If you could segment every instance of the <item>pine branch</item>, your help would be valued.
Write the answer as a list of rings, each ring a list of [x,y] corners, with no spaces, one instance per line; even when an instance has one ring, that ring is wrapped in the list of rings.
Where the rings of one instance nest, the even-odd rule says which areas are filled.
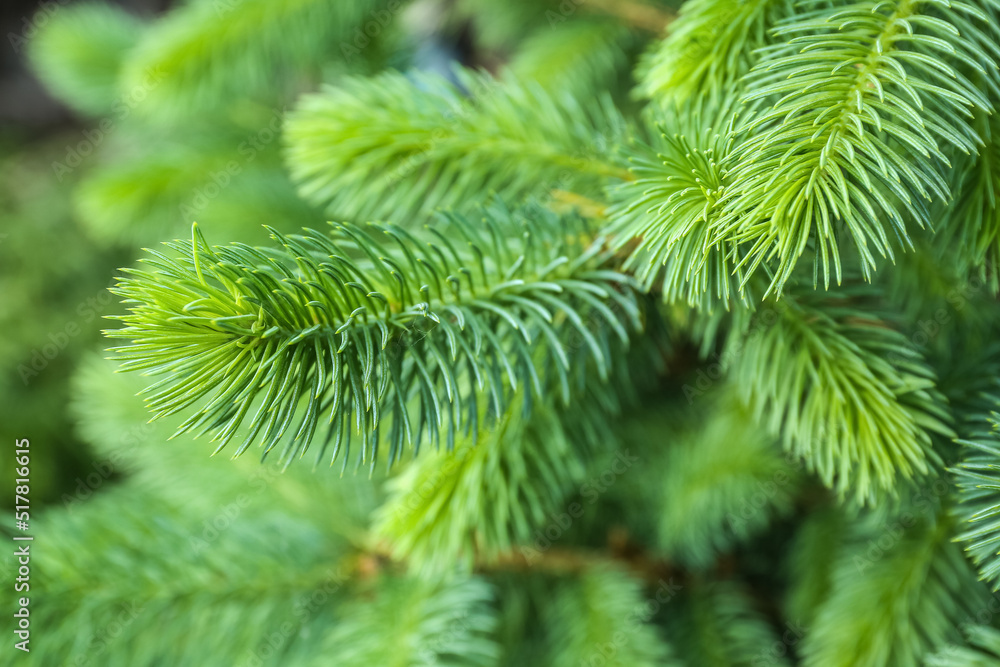
[[[1000,630],[984,625],[978,625],[967,628],[969,647],[955,645],[947,647],[928,657],[924,664],[928,667],[1000,667]]]
[[[130,56],[122,73],[121,91],[147,90],[149,73],[155,73],[156,80],[143,104],[143,112],[168,117],[189,114],[193,108],[205,109],[237,97],[258,97],[291,92],[291,88],[283,90],[276,80],[292,81],[293,74],[318,65],[335,53],[340,55],[335,46],[380,3],[375,0],[198,0],[179,5],[155,24]]]
[[[780,291],[809,242],[815,243],[815,264],[827,287],[831,271],[841,280],[840,240],[847,235],[861,256],[866,277],[876,267],[875,254],[893,257],[892,235],[910,247],[909,221],[926,228],[932,225],[926,202],[949,199],[950,191],[944,175],[949,166],[948,152],[975,152],[982,143],[971,124],[972,109],[991,110],[991,103],[961,71],[965,67],[986,76],[978,43],[972,36],[960,34],[955,25],[969,14],[981,31],[997,31],[973,5],[947,5],[916,0],[866,1],[848,5],[809,0],[804,11],[775,29],[788,42],[764,49],[765,56],[748,78],[746,100],[778,100],[749,124],[736,151],[730,177],[737,187],[725,194],[726,219],[718,225],[718,237],[746,243],[749,248],[745,262],[750,274],[763,262],[777,258],[771,288]]]
[[[956,200],[941,213],[946,222],[939,233],[945,246],[956,251],[961,261],[989,281],[991,291],[995,294],[1000,290],[1000,195],[1000,123],[995,116],[980,112],[976,114],[975,127],[983,145],[977,156],[964,157],[956,167],[954,192]]]
[[[559,588],[550,610],[553,651],[548,663],[554,667],[575,667],[582,664],[603,664],[609,667],[670,667],[679,664],[661,635],[661,630],[654,624],[646,603],[651,599],[644,595],[640,582],[619,570],[608,567],[590,570],[577,580],[566,582]],[[665,599],[657,601],[657,607],[668,605],[676,591],[661,588],[658,594]]]
[[[788,556],[788,566],[790,583],[783,607],[783,615],[801,625],[811,627],[815,622],[815,614],[825,600],[832,595],[832,575],[845,537],[845,533],[850,523],[846,512],[841,507],[828,507],[810,515],[798,529]]]
[[[609,221],[606,233],[613,237],[615,248],[630,247],[631,253],[622,268],[635,271],[636,277],[647,290],[659,286],[665,303],[684,302],[693,307],[710,312],[717,302],[728,310],[732,301],[739,299],[731,274],[738,272],[734,245],[716,239],[714,229],[721,214],[721,201],[727,188],[733,186],[723,168],[728,154],[736,116],[728,103],[715,107],[705,103],[692,103],[676,110],[669,122],[658,130],[651,145],[638,144],[630,148],[633,179],[610,190],[613,206],[606,212]]]
[[[358,598],[344,607],[339,620],[327,634],[324,649],[310,656],[307,665],[329,665],[332,657],[336,664],[346,667],[367,667],[373,665],[392,667],[421,667],[425,665],[440,665],[444,667],[490,667],[497,664],[499,649],[493,636],[497,614],[492,604],[492,592],[488,583],[475,578],[451,577],[441,583],[425,579],[399,578],[377,581],[370,591],[362,591]]]
[[[177,416],[149,423],[147,409],[138,395],[147,382],[136,374],[116,373],[117,363],[94,356],[86,358],[73,376],[71,412],[75,418],[81,438],[91,447],[93,462],[86,475],[61,497],[64,505],[70,513],[86,507],[90,498],[111,482],[111,475],[124,477],[130,486],[177,504],[181,509],[227,523],[234,511],[241,516],[268,518],[278,510],[291,516],[310,515],[315,526],[360,548],[367,546],[369,517],[382,500],[381,481],[350,477],[333,482],[303,466],[284,471],[275,463],[264,465],[246,458],[233,462],[219,458],[206,458],[192,466],[192,458],[203,452],[194,439],[183,437],[170,440],[182,420]],[[209,549],[205,527],[197,528],[186,543]],[[338,507],[338,512],[316,513],[316,507]]]
[[[470,569],[475,562],[481,567],[517,545],[529,543],[533,530],[543,525],[583,475],[579,444],[570,440],[560,419],[549,405],[537,406],[526,420],[519,404],[513,401],[494,429],[481,435],[479,441],[464,441],[452,452],[422,457],[389,483],[390,495],[374,518],[374,532],[388,543],[392,556],[423,572],[454,568],[456,563]],[[578,409],[574,415],[586,412]]]
[[[955,509],[956,516],[960,521],[957,539],[964,543],[965,551],[978,568],[982,579],[989,582],[995,590],[1000,590],[1000,489],[1000,438],[997,433],[999,416],[996,412],[988,421],[981,417],[980,427],[966,439],[956,441],[963,446],[963,458],[953,470],[959,492],[960,503]],[[1000,401],[995,398],[991,401],[994,407],[1000,407]],[[987,423],[990,430],[983,428]]]
[[[768,30],[778,19],[791,13],[789,0],[746,0],[742,2],[727,0],[689,0],[683,4],[676,20],[669,24],[667,35],[646,57],[640,66],[638,92],[668,108],[672,105],[685,103],[697,97],[718,98],[732,93],[741,78],[758,60],[757,49],[774,41]]]
[[[134,305],[122,320],[128,325],[107,335],[131,339],[134,343],[116,349],[125,369],[169,374],[147,390],[149,405],[157,417],[169,416],[204,400],[178,431],[214,430],[219,452],[246,422],[247,433],[236,457],[258,439],[266,454],[287,434],[283,461],[303,455],[316,433],[321,413],[328,413],[330,424],[316,460],[333,441],[332,463],[343,450],[345,467],[353,433],[362,437],[359,461],[374,464],[383,431],[388,431],[390,463],[398,459],[407,443],[418,449],[424,431],[435,446],[444,430],[450,451],[459,432],[470,429],[475,441],[484,400],[495,417],[505,412],[510,391],[523,387],[526,409],[550,386],[568,403],[571,385],[591,373],[607,379],[614,347],[628,342],[628,329],[639,329],[639,312],[627,277],[604,268],[608,258],[599,241],[589,244],[587,227],[580,219],[559,218],[535,208],[526,218],[496,206],[478,224],[450,215],[446,226],[433,227],[423,241],[392,225],[338,226],[329,238],[312,231],[306,236],[273,235],[283,248],[265,251],[237,244],[210,249],[196,230],[193,242],[170,242],[171,255],[151,252],[147,270],[130,271],[114,291]]]
[[[986,603],[988,596],[959,550],[949,539],[953,527],[947,519],[915,520],[911,513],[906,523],[899,517],[875,517],[853,546],[842,553],[833,579],[832,594],[821,607],[801,646],[805,667],[830,667],[891,664],[900,667],[915,667],[923,664],[923,655],[959,639],[958,624],[976,614]]]
[[[39,664],[87,664],[108,666],[226,664],[253,660],[255,653],[264,653],[268,667],[289,663],[295,654],[319,655],[321,642],[334,618],[333,611],[349,591],[351,570],[341,559],[345,557],[343,541],[317,530],[306,513],[297,515],[276,511],[263,515],[240,514],[217,524],[222,506],[206,511],[187,509],[146,490],[125,486],[106,491],[74,512],[51,511],[36,520],[38,543],[47,542],[46,547],[33,552],[32,588],[39,587],[45,593],[32,597],[31,620],[48,631],[45,642],[31,642],[32,658]],[[212,528],[210,547],[191,548],[192,541]],[[262,651],[264,637],[277,637],[277,647]]]
[[[608,180],[629,179],[628,172],[616,165],[611,156],[624,131],[624,122],[606,95],[584,104],[563,92],[548,93],[536,84],[457,71],[459,87],[439,77],[386,73],[370,78],[346,78],[339,87],[305,97],[287,123],[288,165],[303,197],[342,219],[408,219],[426,215],[437,208],[456,208],[481,199],[484,192],[494,191],[509,201],[557,188],[589,192]]]
[[[755,327],[751,336],[734,344],[732,381],[744,390],[757,416],[774,432],[781,434],[786,449],[804,458],[810,469],[843,498],[850,495],[858,502],[872,502],[879,491],[893,492],[898,479],[926,473],[942,463],[932,448],[931,433],[953,438],[942,397],[935,389],[935,377],[908,340],[873,313],[854,306],[828,302],[815,305],[788,303],[779,312],[764,310],[774,323]]]
[[[788,513],[798,480],[796,466],[787,464],[775,440],[755,425],[751,416],[740,404],[733,390],[728,388],[702,400],[708,404],[686,416],[665,412],[661,407],[642,433],[652,442],[666,438],[674,440],[652,467],[660,492],[654,507],[658,522],[658,543],[670,559],[695,568],[711,567],[719,555],[764,529],[772,519]]]

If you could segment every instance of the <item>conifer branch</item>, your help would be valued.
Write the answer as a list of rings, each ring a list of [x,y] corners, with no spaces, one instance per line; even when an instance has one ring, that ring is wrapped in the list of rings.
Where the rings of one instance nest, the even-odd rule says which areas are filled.
[[[134,342],[116,349],[124,369],[168,374],[147,390],[149,406],[158,418],[203,402],[178,431],[214,432],[219,451],[246,425],[236,457],[258,440],[266,454],[287,434],[282,461],[304,455],[325,414],[330,424],[317,456],[332,442],[331,463],[343,450],[345,467],[352,434],[361,436],[360,462],[375,464],[380,441],[388,437],[390,464],[401,456],[406,443],[418,449],[424,432],[436,446],[443,431],[450,451],[458,434],[469,429],[475,442],[482,408],[494,417],[504,413],[511,393],[521,386],[525,409],[550,389],[566,403],[572,386],[592,373],[607,379],[615,346],[625,344],[642,323],[629,278],[605,267],[608,256],[599,239],[591,243],[585,222],[534,209],[527,218],[497,206],[485,212],[478,226],[459,216],[448,216],[448,225],[431,227],[424,241],[393,225],[337,226],[330,238],[313,231],[304,236],[273,235],[282,248],[256,249],[238,244],[209,248],[195,227],[193,242],[169,242],[170,254],[150,251],[146,270],[130,270],[115,291],[135,306],[121,318],[128,326],[108,333]]]
[[[962,522],[956,539],[964,543],[966,552],[979,569],[981,577],[990,583],[994,590],[1000,590],[1000,511],[1000,448],[1000,439],[997,432],[999,415],[993,412],[993,417],[988,420],[981,418],[982,425],[966,439],[957,440],[963,447],[963,458],[953,470],[958,488],[960,503],[955,509],[955,515]],[[1000,408],[1000,402],[993,398],[992,403]]]
[[[438,208],[461,208],[492,190],[510,202],[554,188],[590,191],[609,181],[628,179],[631,175],[614,161],[613,149],[622,139],[626,124],[606,95],[584,103],[563,90],[548,92],[532,82],[521,83],[510,77],[500,80],[458,69],[458,86],[436,76],[387,73],[371,78],[347,78],[338,87],[304,98],[287,122],[288,165],[302,195],[341,219],[407,219],[428,214]]]
[[[665,303],[681,302],[708,312],[717,304],[728,310],[732,301],[740,299],[737,287],[742,283],[736,244],[717,239],[715,231],[722,212],[722,203],[726,190],[733,185],[724,168],[729,152],[736,117],[727,104],[715,108],[703,102],[693,102],[678,108],[666,124],[658,128],[650,145],[637,144],[629,149],[634,180],[619,185],[611,190],[613,204],[607,213],[608,222],[606,233],[613,238],[614,248],[629,245],[631,254],[622,267],[633,272],[646,290],[659,287]],[[736,284],[731,283],[733,273],[737,274]]]
[[[854,541],[840,553],[831,586],[832,593],[821,606],[814,622],[815,631],[807,634],[802,643],[803,664],[809,667],[845,667],[862,664],[892,664],[901,667],[918,667],[926,654],[960,639],[959,624],[986,606],[988,595],[957,547],[949,541],[952,525],[940,510],[937,516],[915,520],[911,512],[908,520],[883,514],[871,516],[867,522],[861,522]],[[879,541],[889,547],[879,547]]]
[[[898,479],[927,473],[942,462],[932,448],[931,433],[953,438],[942,396],[936,391],[934,374],[905,338],[872,313],[853,306],[824,303],[822,308],[791,302],[774,315],[773,324],[765,324],[746,339],[732,366],[732,381],[744,390],[759,419],[782,437],[786,448],[803,458],[822,480],[842,497],[852,496],[859,502],[872,502],[878,491],[893,491]]]
[[[725,218],[718,226],[718,237],[748,244],[748,255],[741,261],[751,274],[763,261],[777,260],[771,288],[780,292],[801,254],[813,243],[817,269],[827,287],[831,272],[839,283],[842,273],[840,258],[842,238],[850,238],[859,254],[866,277],[876,267],[875,256],[893,257],[892,239],[897,237],[906,248],[912,245],[907,225],[931,226],[927,203],[951,197],[945,176],[951,151],[974,153],[983,143],[970,124],[973,109],[992,111],[992,103],[971,82],[964,69],[986,76],[996,63],[982,63],[982,52],[973,36],[961,34],[955,25],[969,18],[980,31],[997,32],[985,13],[968,4],[947,4],[917,0],[867,1],[845,6],[809,0],[801,13],[781,24],[775,32],[789,41],[765,48],[763,59],[746,80],[746,101],[775,100],[772,107],[759,114],[740,134],[730,178],[738,186],[725,194]]]
[[[733,88],[758,60],[758,49],[774,41],[769,31],[776,22],[791,11],[790,0],[745,0],[739,3],[728,0],[689,0],[682,4],[677,19],[669,24],[666,38],[651,51],[640,66],[638,92],[668,109],[673,105],[684,104],[698,97],[717,99],[733,93]]]

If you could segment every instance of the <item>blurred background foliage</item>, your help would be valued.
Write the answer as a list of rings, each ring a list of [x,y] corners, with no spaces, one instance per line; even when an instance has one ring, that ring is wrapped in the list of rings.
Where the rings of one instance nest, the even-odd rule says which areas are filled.
[[[0,388],[7,437],[31,438],[31,499],[38,540],[33,563],[34,665],[594,665],[784,665],[795,656],[812,665],[915,665],[932,651],[940,665],[1000,655],[998,634],[981,626],[961,650],[963,622],[996,604],[957,544],[949,466],[957,456],[948,432],[918,409],[906,416],[928,431],[919,451],[935,464],[924,477],[900,475],[894,498],[869,483],[866,509],[836,497],[802,460],[833,459],[828,451],[788,456],[776,434],[795,400],[767,393],[781,384],[781,367],[743,369],[744,386],[720,380],[712,353],[744,345],[751,318],[739,310],[706,314],[643,297],[647,348],[614,372],[633,373],[557,428],[547,405],[529,425],[512,419],[473,448],[459,442],[456,467],[430,452],[389,472],[351,474],[217,455],[205,438],[170,437],[180,419],[149,423],[138,376],[115,374],[100,333],[124,307],[107,291],[118,271],[167,239],[189,238],[195,220],[213,243],[268,244],[267,225],[283,233],[402,211],[422,223],[433,201],[461,208],[468,192],[540,197],[551,208],[600,209],[601,204],[561,191],[558,159],[570,155],[591,168],[569,176],[592,185],[642,113],[678,122],[673,96],[722,94],[709,83],[734,86],[788,2],[696,0],[671,44],[660,39],[681,2],[669,0],[138,0],[5,2],[0,21],[7,44],[0,52],[0,353],[6,372]],[[996,390],[995,295],[981,283],[961,300],[948,330],[912,354],[943,372],[929,403],[949,403],[959,436],[982,437],[985,464],[996,458],[986,392]],[[874,285],[909,323],[930,317],[969,276],[948,273],[919,246]],[[899,342],[890,321],[848,314],[822,330],[817,346],[875,359]],[[484,128],[505,128],[528,157],[493,168],[484,186],[461,167],[480,158],[464,148],[461,121],[470,117]],[[380,192],[373,152],[386,162],[403,161],[412,197]],[[805,307],[780,319],[773,336],[806,328],[813,311]],[[399,125],[373,123],[379,104],[407,122],[405,137],[381,141]],[[470,103],[470,88],[504,80],[508,94]],[[770,403],[746,408],[734,395],[754,383]],[[309,142],[324,140],[339,148],[310,167]],[[814,355],[796,342],[795,371],[806,378]],[[511,112],[513,98],[543,119],[537,123]],[[974,465],[962,489],[979,504]],[[624,393],[633,385],[647,389],[637,407]],[[13,448],[4,446],[0,461],[9,471]],[[3,484],[0,497],[10,507],[13,486]],[[623,192],[655,187],[632,180]],[[989,566],[992,541],[978,554]],[[488,448],[505,437],[518,446]],[[754,410],[773,416],[769,430]]]
[[[93,445],[81,436],[68,413],[70,377],[86,354],[103,346],[99,339],[104,317],[121,311],[107,291],[118,268],[132,264],[142,248],[189,233],[191,221],[202,223],[216,241],[266,242],[264,223],[283,231],[322,227],[328,216],[298,196],[283,165],[281,135],[286,115],[301,94],[347,77],[392,69],[450,74],[452,62],[497,71],[503,67],[548,86],[581,81],[567,70],[591,72],[594,85],[608,86],[626,101],[630,69],[654,30],[636,31],[601,9],[556,2],[467,0],[407,3],[383,0],[273,2],[269,0],[202,0],[178,3],[156,0],[113,1],[4,2],[0,20],[6,44],[0,56],[0,279],[2,283],[0,357],[7,372],[0,387],[10,432],[37,439],[48,453],[33,460],[33,502],[40,504],[57,501],[92,470]],[[4,466],[13,463],[6,448],[0,454]],[[13,498],[6,486],[0,492],[5,503]],[[566,39],[548,39],[554,30]]]

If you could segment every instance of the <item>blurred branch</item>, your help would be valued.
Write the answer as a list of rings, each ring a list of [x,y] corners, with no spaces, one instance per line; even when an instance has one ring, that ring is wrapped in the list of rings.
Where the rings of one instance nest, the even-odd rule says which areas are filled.
[[[624,23],[636,28],[655,33],[661,33],[674,18],[676,14],[645,3],[628,0],[588,0],[584,6],[590,10],[607,14],[617,17]]]

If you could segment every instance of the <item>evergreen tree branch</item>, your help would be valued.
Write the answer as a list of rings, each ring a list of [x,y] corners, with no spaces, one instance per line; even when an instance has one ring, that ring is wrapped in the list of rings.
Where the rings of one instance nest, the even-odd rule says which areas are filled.
[[[748,77],[746,100],[777,100],[748,125],[735,152],[730,178],[739,185],[725,196],[726,217],[718,226],[719,237],[747,243],[750,249],[744,261],[750,273],[765,260],[777,259],[771,288],[780,291],[809,242],[815,243],[816,267],[827,286],[831,272],[841,281],[840,238],[847,236],[859,252],[866,277],[875,267],[875,254],[892,258],[892,236],[909,248],[908,221],[929,228],[928,201],[949,199],[950,191],[945,177],[951,151],[974,153],[983,143],[971,125],[972,110],[992,110],[991,103],[963,72],[964,67],[986,76],[980,48],[973,36],[960,34],[955,24],[970,16],[982,31],[996,31],[982,11],[967,3],[948,5],[917,0],[867,1],[850,4],[808,1],[804,10],[775,29],[788,42],[765,48],[763,60]]]
[[[969,647],[955,645],[944,648],[928,657],[924,664],[928,667],[1000,667],[1000,630],[984,625],[977,625],[967,629]]]
[[[407,561],[413,568],[422,571],[450,570],[458,563],[470,568],[475,562],[481,566],[516,545],[528,543],[533,530],[543,524],[583,475],[580,453],[568,436],[559,417],[550,406],[536,406],[529,418],[522,415],[520,405],[513,402],[496,427],[476,441],[461,442],[454,452],[422,457],[389,483],[391,495],[375,516],[374,530],[388,545],[394,558]],[[573,417],[586,414],[586,410],[574,410]]]
[[[925,653],[944,647],[947,642],[959,640],[959,623],[985,605],[987,594],[957,547],[949,541],[954,526],[944,516],[902,524],[900,518],[875,516],[850,548],[842,552],[834,576],[831,595],[820,608],[810,631],[801,644],[805,667],[830,667],[891,664],[906,667],[922,666]]]
[[[721,581],[709,583],[695,579],[682,593],[667,616],[668,638],[685,664],[703,667],[751,667],[767,659],[772,664],[784,667],[789,663],[780,655],[774,656],[770,651],[776,642],[776,636],[743,587],[733,581]]]
[[[598,660],[609,667],[671,667],[679,664],[661,635],[661,631],[652,621],[640,583],[620,570],[609,568],[592,569],[578,579],[567,582],[557,590],[556,599],[550,608],[551,616],[553,653],[548,663],[554,667],[573,667],[583,664],[592,664]],[[667,599],[657,602],[657,606],[666,606],[677,592],[661,589],[660,595]]]
[[[317,432],[321,413],[329,415],[329,426],[316,460],[332,441],[331,463],[343,450],[345,467],[353,433],[361,436],[360,462],[375,463],[383,431],[390,441],[389,462],[399,459],[407,442],[418,450],[424,431],[435,446],[443,430],[450,451],[459,432],[470,429],[475,441],[484,400],[492,417],[504,413],[510,392],[522,387],[526,410],[550,386],[567,403],[571,386],[590,373],[607,379],[615,351],[642,325],[629,278],[606,268],[608,253],[590,239],[584,221],[531,209],[527,218],[496,206],[476,225],[459,216],[449,216],[447,226],[432,228],[422,242],[395,225],[337,226],[330,238],[310,231],[307,236],[273,236],[283,247],[270,250],[235,245],[209,248],[195,228],[193,242],[170,242],[171,255],[151,251],[147,270],[131,270],[114,291],[134,305],[122,319],[127,327],[108,333],[134,342],[116,349],[125,369],[168,374],[147,390],[149,406],[158,418],[176,413],[204,400],[177,432],[212,430],[220,451],[245,423],[247,432],[234,457],[259,440],[266,454],[287,434],[282,457],[286,464],[304,453]]]
[[[622,268],[634,271],[637,279],[648,290],[658,286],[666,303],[682,302],[708,312],[718,303],[728,310],[732,301],[739,299],[737,284],[732,284],[731,274],[739,272],[735,245],[715,238],[715,227],[721,215],[724,192],[733,185],[723,167],[731,148],[729,140],[736,118],[730,104],[715,106],[703,101],[678,107],[667,122],[656,132],[650,145],[637,144],[629,148],[631,167],[635,179],[616,186],[610,193],[613,204],[607,212],[608,224],[606,231],[613,239],[616,249],[628,246],[631,253]]]
[[[329,665],[331,656],[343,667],[366,667],[372,665],[391,667],[419,667],[430,664],[445,667],[490,667],[497,664],[499,648],[493,635],[496,622],[496,612],[492,604],[492,591],[487,583],[475,578],[451,577],[443,583],[428,579],[395,578],[378,581],[342,609],[340,620],[326,637],[324,649],[313,655],[306,665]],[[392,628],[386,641],[385,629]]]
[[[994,412],[990,420],[981,417],[980,424],[989,424],[989,430],[980,427],[967,438],[957,441],[963,448],[963,458],[953,470],[958,488],[960,504],[955,507],[956,517],[961,521],[957,539],[963,543],[966,552],[979,569],[982,579],[989,582],[995,590],[1000,590],[1000,521],[1000,475],[996,474],[1000,466],[1000,440],[997,433],[999,416]],[[995,407],[1000,407],[1000,402],[995,399],[991,401]]]
[[[669,24],[667,35],[646,57],[640,66],[637,92],[666,107],[687,102],[697,97],[719,98],[731,93],[739,80],[758,60],[757,50],[774,41],[768,30],[782,17],[791,13],[789,0],[748,0],[741,2],[726,0],[689,0],[682,5],[677,19]]]
[[[719,555],[764,529],[773,518],[788,514],[791,509],[793,494],[798,483],[796,466],[788,465],[774,439],[758,427],[735,395],[735,389],[727,387],[707,401],[709,406],[696,413],[699,418],[685,420],[674,414],[673,424],[653,423],[660,428],[649,428],[649,437],[662,437],[673,431],[678,441],[671,444],[654,468],[662,490],[657,507],[659,545],[671,560],[696,568],[705,568],[713,564]]]
[[[533,82],[520,83],[511,78],[499,80],[465,71],[456,71],[459,86],[438,77],[386,73],[370,78],[348,78],[338,87],[304,98],[287,123],[288,166],[304,197],[342,219],[405,219],[426,215],[437,208],[459,208],[492,190],[509,201],[558,188],[587,192],[607,181],[631,178],[626,170],[616,165],[611,152],[624,133],[624,121],[606,95],[587,103],[574,99],[565,91],[547,92]]]
[[[843,498],[850,495],[860,502],[872,502],[879,491],[892,492],[898,479],[926,473],[942,462],[932,448],[931,434],[953,437],[943,399],[935,389],[934,372],[923,362],[918,351],[874,313],[852,306],[827,302],[820,307],[789,302],[779,311],[766,311],[774,323],[756,327],[733,356],[732,381],[743,389],[756,414],[774,433],[780,433],[786,449],[804,458],[810,468]]]

